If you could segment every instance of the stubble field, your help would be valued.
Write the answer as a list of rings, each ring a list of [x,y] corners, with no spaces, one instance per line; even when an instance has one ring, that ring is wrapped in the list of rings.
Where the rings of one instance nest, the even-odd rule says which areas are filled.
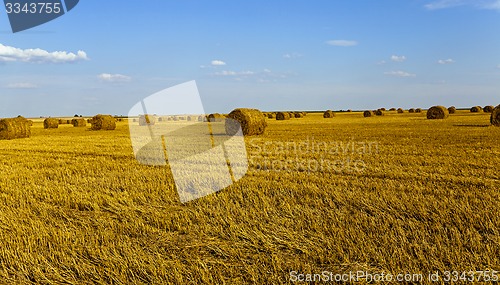
[[[500,128],[489,126],[489,115],[459,111],[445,120],[425,120],[425,114],[389,114],[382,117],[363,118],[361,113],[338,113],[333,119],[323,119],[321,114],[309,114],[304,118],[285,121],[269,120],[265,135],[245,138],[250,165],[247,175],[235,184],[213,195],[184,204],[180,203],[168,167],[140,165],[133,156],[127,122],[118,122],[116,131],[92,131],[62,124],[58,129],[44,130],[41,121],[35,121],[31,138],[0,142],[0,282],[31,284],[289,284],[297,274],[322,273],[344,274],[353,271],[420,274],[439,271],[500,270]]]

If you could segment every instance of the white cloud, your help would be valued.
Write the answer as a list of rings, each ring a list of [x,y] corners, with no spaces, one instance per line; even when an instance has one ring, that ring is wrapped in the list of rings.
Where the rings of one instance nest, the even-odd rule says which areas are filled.
[[[82,60],[88,60],[87,54],[85,52],[80,50],[76,54],[71,52],[61,51],[48,52],[48,51],[37,48],[35,49],[22,49],[1,44],[0,45],[0,62],[18,62],[41,63],[63,63],[74,62]]]
[[[386,64],[386,61],[384,60],[380,60],[382,61],[377,62],[377,65],[382,65]]]
[[[219,60],[212,60],[211,63],[212,66],[223,66],[227,64],[223,61]]]
[[[330,40],[326,42],[329,45],[336,46],[347,47],[359,45],[357,41],[349,40]]]
[[[261,71],[256,72],[248,70],[244,71],[240,71],[224,70],[213,73],[211,75],[231,78],[238,81],[249,80],[255,80],[255,82],[263,83],[266,82],[276,82],[280,80],[283,80],[287,78],[291,75],[293,76],[295,74],[285,73],[278,73],[266,68]]]
[[[398,62],[402,62],[406,60],[406,58],[403,54],[403,56],[392,55],[391,58],[392,61]]]
[[[283,57],[283,58],[288,59],[293,59],[302,57],[302,55],[298,53],[286,53],[288,54],[284,54]]]
[[[451,64],[455,62],[453,59],[446,59],[444,60],[440,59],[439,61],[438,59],[438,64]]]
[[[386,75],[398,77],[416,77],[416,74],[412,74],[404,71],[391,71],[389,72],[385,72],[384,74]]]
[[[12,83],[7,85],[6,87],[10,89],[33,89],[38,88],[38,86],[34,84],[26,82],[21,82],[17,83]]]
[[[232,71],[222,70],[224,71],[214,73],[215,75],[224,76],[248,76],[256,74],[252,71],[239,71],[241,72]]]
[[[500,10],[500,0],[496,0],[489,3],[485,3],[480,6],[480,8],[484,9],[499,10]]]
[[[500,0],[435,0],[423,6],[429,10],[436,10],[456,7],[461,6],[470,6],[477,9],[500,10]]]
[[[429,10],[435,10],[442,9],[464,5],[463,0],[438,0],[440,1],[435,1],[424,5],[425,8]]]
[[[125,75],[119,74],[115,74],[103,73],[99,75],[97,77],[103,81],[110,82],[127,82],[131,80],[131,77]]]
[[[498,67],[496,68],[499,68],[500,70],[500,64],[496,66]]]

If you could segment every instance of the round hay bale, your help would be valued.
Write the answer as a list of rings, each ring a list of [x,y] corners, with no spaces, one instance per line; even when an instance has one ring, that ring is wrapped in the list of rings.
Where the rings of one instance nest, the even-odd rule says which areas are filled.
[[[397,113],[401,113],[399,114],[404,113],[404,110],[402,108],[398,108],[397,111]]]
[[[386,108],[381,108],[378,110],[385,111],[386,111]]]
[[[456,107],[454,106],[450,106],[448,109],[449,114],[454,114],[456,111]]]
[[[114,119],[111,115],[106,115],[98,114],[92,118],[92,122],[91,129],[94,130],[114,130],[116,127],[116,123]]]
[[[491,114],[490,121],[490,123],[494,126],[500,127],[500,105],[497,105],[493,110]]]
[[[28,120],[28,123],[30,127],[33,126],[34,122],[32,120]]]
[[[323,118],[331,118],[335,117],[335,116],[334,112],[330,110],[326,110],[323,115]]]
[[[7,140],[21,138],[29,138],[31,134],[31,127],[28,120],[21,116],[17,116],[19,117],[13,118],[0,119],[0,139]]]
[[[228,118],[225,123],[225,129],[227,134],[232,136],[238,131],[241,124],[241,129],[244,135],[258,135],[263,134],[268,123],[260,111],[256,109],[238,108],[229,113]],[[239,124],[235,122],[239,122]]]
[[[288,112],[277,112],[276,116],[276,120],[289,120],[290,118],[290,116]]]
[[[486,106],[483,108],[483,110],[484,112],[488,113],[492,113],[495,107],[490,105]]]
[[[350,109],[348,109],[347,112],[351,113],[353,111]]]
[[[482,107],[480,106],[475,106],[471,108],[470,111],[470,112],[475,113],[482,112]]]
[[[427,110],[427,119],[444,119],[448,117],[449,116],[449,112],[448,109],[443,106],[434,106]]]
[[[156,117],[152,115],[146,114],[144,115],[140,115],[139,118],[139,124],[140,126],[155,125],[156,121]]]
[[[274,119],[276,115],[273,113],[268,113],[267,116],[269,119]]]
[[[59,119],[58,122],[58,124],[65,124],[65,120],[61,119]]]
[[[66,120],[66,124],[71,124],[72,120]]]
[[[304,118],[307,114],[308,113],[304,111],[305,112],[302,112]]]
[[[204,116],[200,116],[202,115],[198,116],[197,120],[199,121],[197,122],[203,122],[204,120]]]
[[[289,115],[291,119],[294,118],[295,118],[294,113],[292,112],[288,112]]]
[[[363,113],[364,118],[365,117],[371,117],[375,115],[376,114],[372,111],[369,110],[365,111]]]
[[[158,120],[158,122],[161,122],[165,119],[163,117],[159,117]]]
[[[294,117],[297,118],[302,118],[303,116],[304,115],[300,112],[294,112]]]
[[[409,111],[409,113],[415,113],[415,109],[413,108],[411,108],[407,111]]]
[[[71,122],[74,127],[86,127],[87,122],[86,121],[85,119],[81,118],[73,118]]]
[[[385,114],[384,110],[380,109],[379,109],[375,111],[375,115],[378,116],[384,116]]]
[[[390,108],[389,111],[396,111],[398,109],[394,108]]]
[[[44,129],[49,129],[58,128],[59,122],[59,120],[54,118],[46,118],[44,121]]]
[[[421,113],[422,111],[422,109],[420,108],[416,108],[415,111],[415,113]]]
[[[213,113],[208,115],[208,120],[211,122],[219,122],[224,121],[222,120],[226,117],[224,115],[217,113]]]

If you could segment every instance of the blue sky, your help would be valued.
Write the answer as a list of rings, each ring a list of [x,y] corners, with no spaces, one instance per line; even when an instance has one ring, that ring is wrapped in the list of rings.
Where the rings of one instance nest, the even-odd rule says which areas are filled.
[[[266,110],[372,109],[382,107],[427,107],[438,104],[463,107],[500,104],[500,0],[318,0],[314,1],[280,0],[271,1],[187,0],[105,1],[81,0],[78,6],[62,17],[33,29],[12,34],[4,8],[0,13],[0,117],[19,115],[32,116],[92,115],[97,113],[124,114],[139,100],[160,90],[195,79],[207,112],[227,112],[237,107],[253,107]]]

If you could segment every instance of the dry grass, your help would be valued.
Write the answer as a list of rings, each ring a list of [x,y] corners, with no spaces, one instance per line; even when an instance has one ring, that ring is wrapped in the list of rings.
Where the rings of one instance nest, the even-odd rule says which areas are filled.
[[[0,278],[4,284],[289,284],[290,271],[347,273],[351,270],[399,273],[423,273],[450,270],[500,270],[500,177],[498,172],[500,128],[489,127],[484,132],[490,114],[471,114],[467,111],[439,122],[413,116],[386,116],[365,121],[358,113],[337,115],[335,120],[324,120],[321,114],[310,114],[301,120],[269,121],[264,136],[246,138],[251,165],[246,177],[228,188],[213,195],[185,204],[179,203],[173,178],[167,167],[139,165],[132,155],[127,123],[118,123],[115,132],[88,132],[75,128],[61,128],[44,132],[41,121],[35,121],[30,139],[1,141],[0,218]],[[298,159],[305,161],[324,159],[336,160],[363,159],[367,168],[363,172],[323,170],[313,171],[275,171],[259,169],[255,162],[266,158],[281,161]],[[367,154],[324,152],[280,150],[281,143],[336,142],[349,149],[352,142],[377,142],[378,150]]]

